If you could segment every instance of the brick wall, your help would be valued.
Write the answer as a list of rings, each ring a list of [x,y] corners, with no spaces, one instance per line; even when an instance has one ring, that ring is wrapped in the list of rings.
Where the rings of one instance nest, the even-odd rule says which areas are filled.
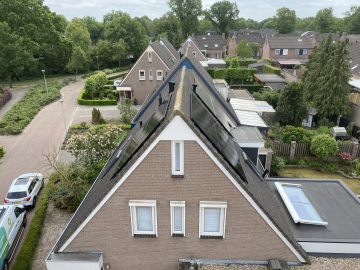
[[[74,252],[79,251],[104,251],[104,263],[109,263],[112,270],[121,269],[178,269],[178,259],[183,258],[245,260],[261,260],[278,259],[288,261],[298,261],[289,249],[247,201],[223,173],[195,141],[185,141],[185,178],[171,178],[171,141],[160,141],[150,153],[77,236],[65,250]],[[199,201],[226,201],[228,205],[226,216],[226,239],[199,239]],[[129,200],[157,200],[158,238],[136,238],[132,237]],[[170,237],[170,200],[181,200],[186,201],[186,216],[185,237]]]
[[[189,41],[187,41],[184,45],[184,54],[186,50],[187,47],[192,53],[195,52],[196,52],[196,59],[199,61],[205,61],[207,60],[200,50],[198,48],[193,42],[190,42],[190,47],[188,47]]]

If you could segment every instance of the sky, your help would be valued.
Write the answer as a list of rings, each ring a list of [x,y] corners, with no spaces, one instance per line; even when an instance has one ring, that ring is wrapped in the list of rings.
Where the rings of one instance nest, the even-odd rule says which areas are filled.
[[[51,11],[64,15],[69,21],[75,17],[81,18],[85,16],[90,16],[95,17],[97,21],[102,21],[104,15],[114,10],[120,10],[127,13],[132,17],[139,17],[146,15],[151,19],[159,18],[170,9],[164,0],[75,0],[45,0],[43,4],[50,7]],[[345,12],[350,9],[351,5],[360,5],[359,0],[303,0],[299,1],[279,0],[267,0],[237,1],[228,0],[231,2],[236,2],[240,11],[239,16],[248,19],[250,18],[259,21],[274,16],[277,9],[285,6],[296,11],[297,17],[302,18],[304,17],[315,16],[318,10],[328,7],[333,7],[335,17],[343,17]],[[208,9],[211,5],[218,1],[212,0],[202,0],[203,9]]]

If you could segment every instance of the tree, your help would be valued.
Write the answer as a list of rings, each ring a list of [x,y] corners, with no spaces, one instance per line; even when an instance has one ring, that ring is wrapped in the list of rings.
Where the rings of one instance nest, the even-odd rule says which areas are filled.
[[[254,91],[253,96],[265,101],[272,105],[274,109],[276,109],[281,95],[277,89],[271,90],[273,89],[268,88],[264,88],[261,92],[255,92]]]
[[[360,34],[360,5],[359,7],[354,5],[355,6],[351,6],[350,10],[345,13],[345,18],[346,30],[351,34]]]
[[[87,62],[87,60],[86,53],[82,50],[80,46],[75,46],[72,54],[70,62],[67,64],[66,68],[71,71],[75,71],[75,82],[78,70],[83,68],[85,63]]]
[[[245,39],[238,43],[238,44],[235,50],[238,56],[243,59],[251,57],[252,47],[248,44],[246,39]]]
[[[332,7],[328,8],[325,8],[318,11],[315,18],[315,21],[317,29],[320,33],[329,33],[332,31],[334,22],[333,9]]]
[[[114,44],[113,45],[113,59],[117,61],[118,61],[119,67],[120,69],[121,65],[121,61],[125,60],[128,54],[127,51],[127,46],[123,39],[120,39],[119,41]]]
[[[290,33],[294,31],[296,27],[296,14],[295,10],[291,10],[288,8],[284,7],[277,9],[276,15],[274,18],[279,28],[278,30],[280,35],[281,34],[286,34]]]
[[[170,42],[172,42],[174,37],[174,34],[171,23],[169,20],[163,19],[157,19],[153,25],[153,30],[155,34],[157,36],[161,34],[166,33],[166,36]],[[155,41],[156,39],[152,40]],[[159,40],[158,38],[157,40]]]
[[[180,34],[178,33],[176,33],[172,43],[173,47],[177,50],[179,49],[183,41]]]
[[[87,26],[82,20],[78,18],[74,18],[67,26],[65,31],[66,37],[70,38],[73,42],[75,46],[80,46],[80,47],[84,52],[88,52],[89,51],[89,47],[91,43],[90,34],[88,30]]]
[[[94,69],[98,69],[98,62],[100,68],[104,68],[113,66],[113,49],[112,45],[109,41],[105,40],[99,40],[97,44],[93,47],[93,51],[92,49],[91,52],[92,65]]]
[[[199,21],[199,28],[197,32],[196,33],[203,35],[205,35],[205,31],[214,31],[215,29],[213,25],[210,21],[205,18]]]
[[[227,38],[228,34],[228,31],[231,24],[237,19],[239,12],[238,8],[236,4],[237,3],[230,3],[229,1],[223,0],[224,1],[216,2],[211,6],[209,10],[204,10],[205,18],[210,21],[211,21],[214,27],[218,33],[219,34],[225,33]]]
[[[268,21],[263,25],[264,30],[265,29],[276,29],[278,28],[277,21],[276,19],[273,19]]]
[[[253,42],[249,43],[249,44],[252,49],[253,55],[256,56],[257,56],[257,54],[261,48],[261,45],[260,44],[255,42]]]
[[[350,115],[350,109],[348,96],[350,92],[350,88],[348,84],[351,77],[351,72],[348,61],[349,51],[349,40],[347,39],[333,43],[331,35],[330,35],[318,46],[317,46],[309,56],[309,60],[307,64],[307,70],[303,75],[303,79],[305,87],[305,95],[307,100],[311,103],[313,107],[317,109],[318,113],[322,118],[333,117],[340,115]]]
[[[131,121],[135,116],[138,110],[131,108],[132,102],[132,100],[127,98],[125,98],[125,104],[123,105],[118,106],[118,108],[120,112],[121,118],[120,118],[123,123],[130,123]]]
[[[296,29],[299,30],[304,30],[311,31],[315,30],[315,17],[308,17],[304,18],[297,18]]]
[[[96,44],[97,43],[99,39],[103,39],[104,37],[104,26],[102,22],[97,22],[95,17],[87,16],[86,16],[81,19],[86,25],[88,30],[88,31],[90,34],[90,38],[92,42],[92,43]]]
[[[231,61],[230,66],[230,68],[239,68],[239,61],[235,58],[234,57]]]
[[[8,24],[0,22],[0,70],[7,76],[9,83],[10,89],[12,86],[12,76],[24,70],[26,66],[27,66],[34,61],[32,54],[27,49],[25,45],[26,43],[24,38],[12,32]]]
[[[189,35],[196,32],[199,26],[199,22],[198,18],[202,13],[202,4],[201,0],[170,0],[167,2],[172,12],[174,12],[179,20],[181,31],[182,38],[185,39]]]
[[[290,125],[299,126],[303,120],[307,115],[307,104],[304,95],[304,86],[302,83],[292,82],[285,87],[282,91],[276,110],[276,114],[278,118],[281,125]]]

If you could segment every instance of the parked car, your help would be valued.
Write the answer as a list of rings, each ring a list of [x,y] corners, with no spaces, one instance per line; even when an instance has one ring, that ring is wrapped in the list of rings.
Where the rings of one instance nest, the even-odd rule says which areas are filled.
[[[24,206],[18,205],[10,205],[6,206],[4,205],[0,205],[0,270],[9,270],[9,263],[11,260],[17,245],[21,236],[23,232],[23,229],[26,225],[26,211]]]
[[[38,173],[30,173],[24,174],[19,176],[18,178],[14,179],[6,196],[4,200],[4,205],[22,205],[26,207],[35,207],[39,193],[41,189],[44,185],[44,178],[42,174]]]

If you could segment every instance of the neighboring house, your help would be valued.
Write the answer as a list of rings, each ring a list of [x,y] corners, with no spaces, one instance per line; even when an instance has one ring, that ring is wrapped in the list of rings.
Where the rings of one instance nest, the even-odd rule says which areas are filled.
[[[283,59],[307,59],[308,55],[313,51],[314,45],[309,37],[290,36],[282,37],[274,36],[276,37],[267,37],[263,46],[263,57],[267,58],[271,58],[275,60],[280,58]]]
[[[353,79],[358,80],[360,79],[360,37],[359,35],[358,39],[354,39],[351,43],[349,48],[350,52],[349,58],[350,58],[349,62],[350,64],[350,68],[352,73]]]
[[[192,34],[192,38],[196,43],[206,58],[210,58],[219,59],[223,58],[226,54],[226,47],[227,43],[226,42],[225,35],[224,33],[221,35],[198,35]]]
[[[136,125],[114,152],[53,248],[46,260],[48,270],[61,269],[73,270],[96,269],[179,269],[179,262],[201,259],[208,262],[237,263],[262,263],[274,259],[297,265],[309,263],[308,256],[294,238],[265,179],[233,138],[230,122],[240,125],[231,107],[214,88],[211,78],[187,48],[184,55],[172,68],[165,79],[146,101],[134,120]],[[237,140],[245,140],[244,145],[251,147],[257,129],[249,128],[237,134]]]
[[[315,30],[312,34],[312,39],[311,39],[314,46],[319,44],[330,35],[332,36],[333,42],[336,42],[340,40],[341,38],[341,36],[339,36],[339,32],[335,33],[323,33],[315,32]]]
[[[183,44],[183,49],[184,51],[187,47],[189,49],[199,62],[200,61],[207,61],[207,59],[205,56],[205,51],[202,51],[198,44],[196,42],[193,37],[188,37],[184,43]],[[177,51],[180,53],[181,53],[181,48]]]
[[[174,65],[175,61],[179,58],[179,54],[166,38],[162,38],[161,41],[157,41],[150,44],[134,65],[121,83],[116,89],[125,97],[121,100],[128,98],[134,100],[136,99],[138,104],[142,104],[146,98],[161,81],[168,71]]]
[[[259,51],[255,57],[262,57],[262,47],[265,40],[266,39],[262,38],[260,34],[254,34],[248,35],[244,34],[240,34],[236,32],[231,33],[233,34],[229,42],[229,46],[228,53],[230,55],[236,55],[236,48],[238,44],[239,43],[243,40],[245,39],[248,43],[253,43],[251,42],[257,43],[261,45],[261,47]]]

